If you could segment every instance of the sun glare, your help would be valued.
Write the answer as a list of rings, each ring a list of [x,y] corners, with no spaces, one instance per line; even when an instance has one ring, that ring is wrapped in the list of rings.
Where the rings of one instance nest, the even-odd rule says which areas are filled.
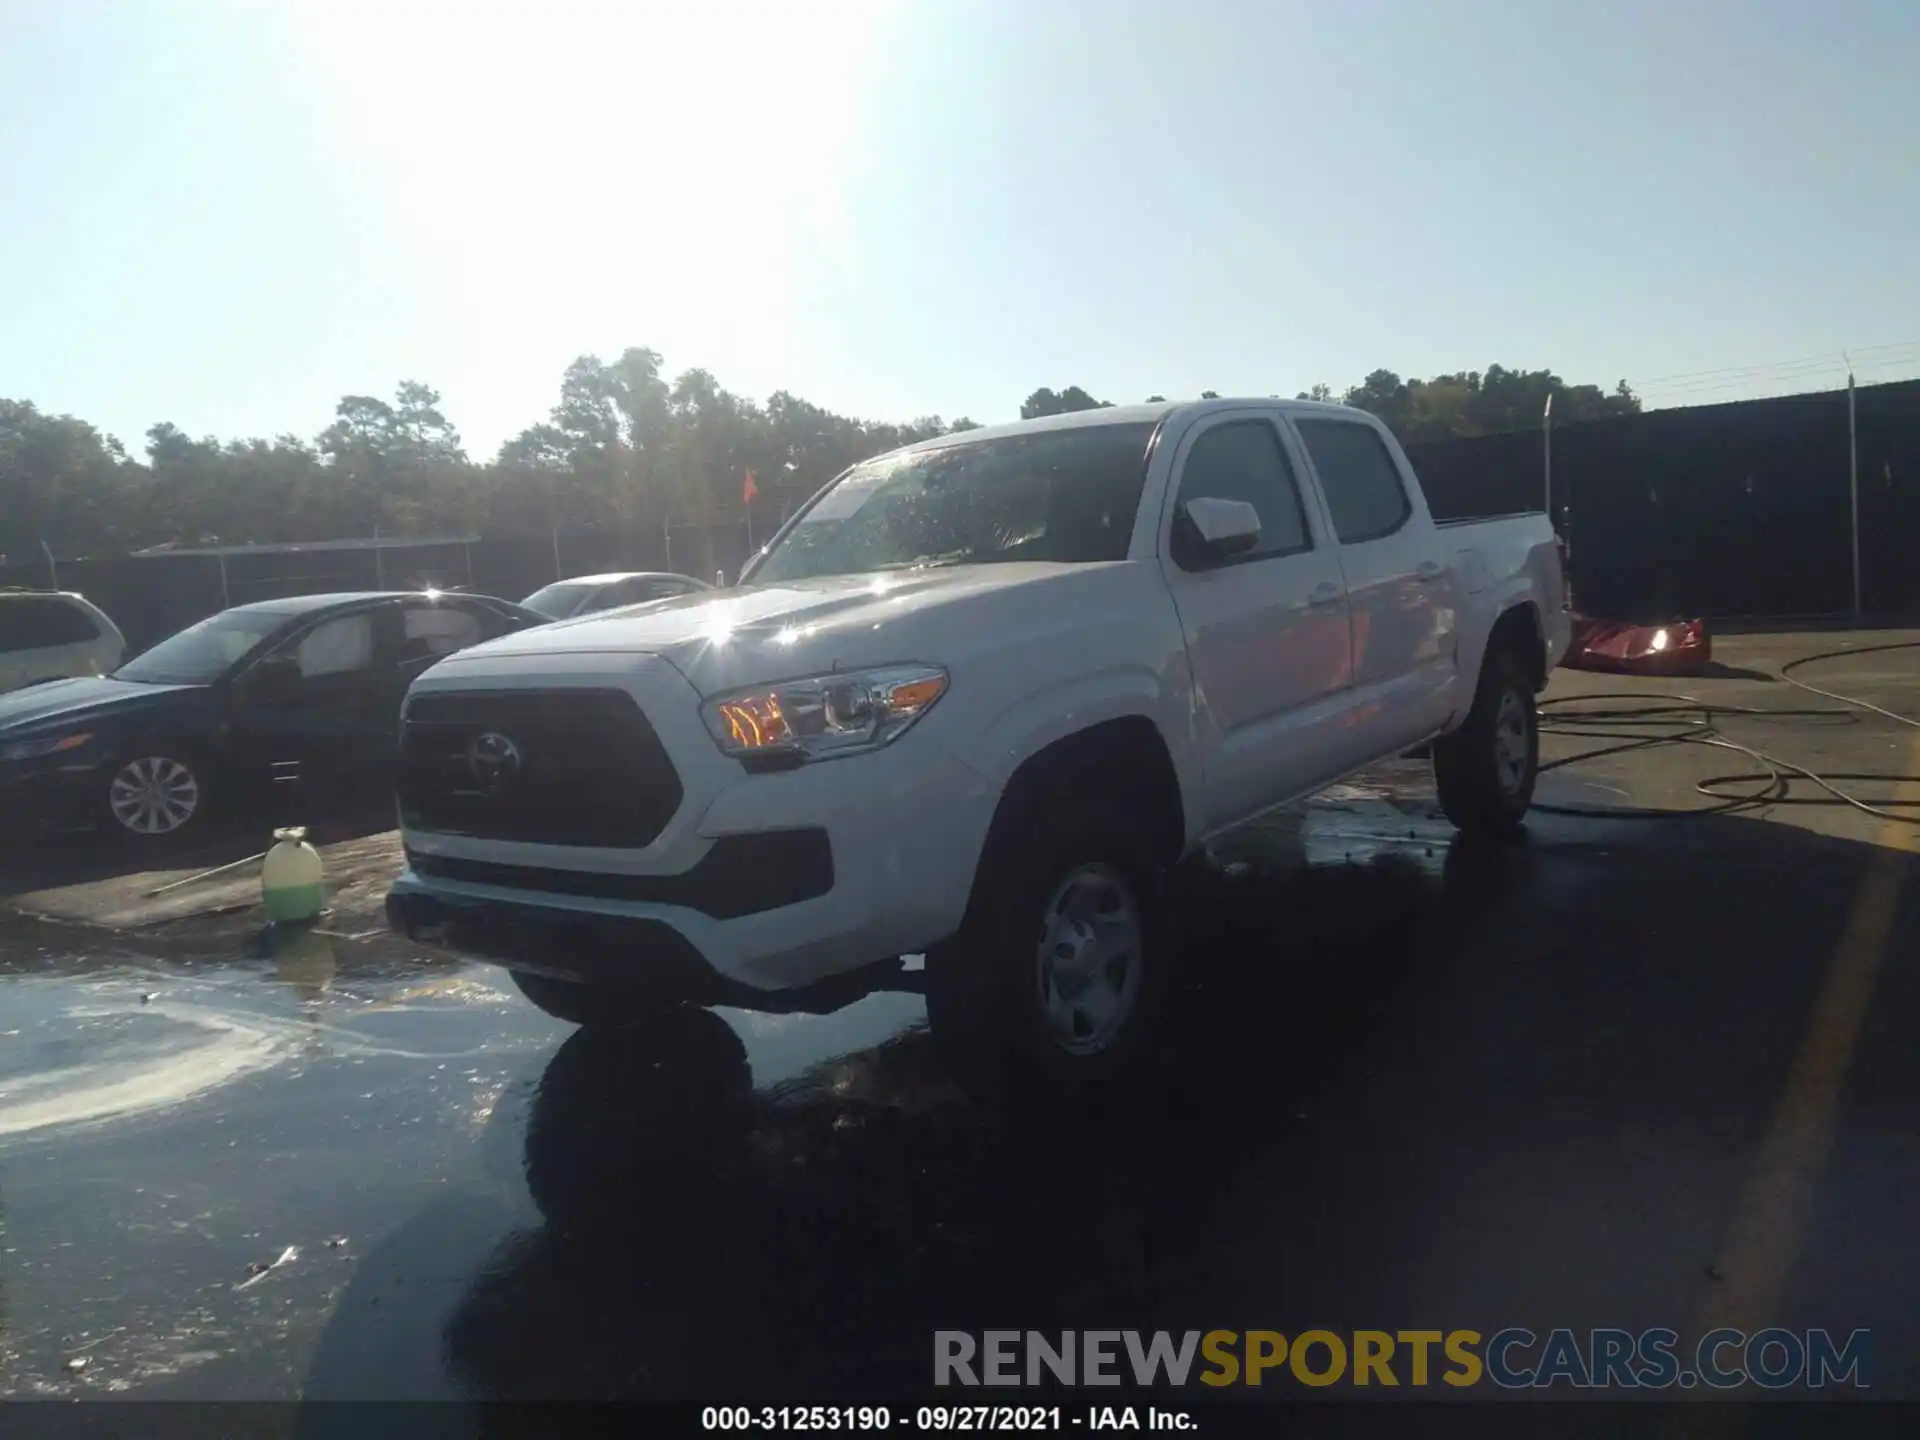
[[[408,296],[439,316],[437,334],[497,357],[514,350],[547,369],[556,346],[569,358],[587,344],[649,344],[676,352],[670,359],[733,375],[783,344],[804,274],[844,272],[845,196],[858,181],[872,119],[865,111],[899,8],[887,3],[751,3],[483,5],[330,3],[294,8],[285,22],[339,172],[347,176],[370,245],[407,267]]]

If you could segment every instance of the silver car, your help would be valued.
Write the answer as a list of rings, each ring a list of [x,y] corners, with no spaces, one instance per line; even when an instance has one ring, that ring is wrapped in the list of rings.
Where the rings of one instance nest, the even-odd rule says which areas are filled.
[[[524,607],[556,620],[712,589],[707,583],[686,575],[661,572],[621,572],[571,578],[542,587],[521,602]]]

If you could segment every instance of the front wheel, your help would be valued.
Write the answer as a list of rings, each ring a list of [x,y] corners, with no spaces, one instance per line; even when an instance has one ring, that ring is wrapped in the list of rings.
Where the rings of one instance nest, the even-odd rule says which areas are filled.
[[[178,836],[197,825],[205,813],[208,795],[203,769],[195,758],[173,747],[138,747],[109,769],[103,799],[106,816],[119,834],[147,842]]]
[[[1440,803],[1445,814],[1461,831],[1511,839],[1519,836],[1532,796],[1538,774],[1538,718],[1534,687],[1521,662],[1510,648],[1488,655],[1470,713],[1460,729],[1434,742],[1433,766]]]
[[[928,1013],[935,1042],[963,1086],[991,1096],[1015,1086],[1035,1098],[1066,1095],[1114,1077],[1136,1059],[1164,991],[1171,951],[1164,914],[1164,868],[1156,862],[1146,828],[1125,814],[1077,807],[1008,826],[990,842],[962,933],[927,954]]]

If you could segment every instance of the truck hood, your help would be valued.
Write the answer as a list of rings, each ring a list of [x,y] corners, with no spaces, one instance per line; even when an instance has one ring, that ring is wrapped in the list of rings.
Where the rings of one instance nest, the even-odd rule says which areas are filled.
[[[112,714],[164,704],[181,691],[199,687],[131,683],[104,678],[87,677],[56,681],[30,686],[0,696],[0,732],[5,734],[87,721]]]
[[[954,646],[977,644],[1003,626],[1059,618],[1058,607],[1111,588],[1132,561],[1093,564],[1011,563],[828,577],[696,594],[554,623],[461,651],[435,667],[440,673],[512,657],[602,653],[659,655],[669,661],[704,695],[766,680],[905,661],[947,663]]]

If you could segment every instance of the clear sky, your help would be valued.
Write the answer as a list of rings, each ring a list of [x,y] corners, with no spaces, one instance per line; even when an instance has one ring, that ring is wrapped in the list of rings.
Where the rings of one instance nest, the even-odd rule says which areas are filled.
[[[1007,419],[1033,387],[1077,384],[1106,399],[1341,388],[1377,366],[1417,375],[1503,362],[1609,385],[1624,376],[1657,404],[1726,399],[1835,384],[1848,346],[1865,382],[1920,373],[1920,4],[1741,0],[1593,4],[1342,0],[1302,7],[1275,0],[1056,0],[624,4],[254,4],[0,0],[0,395],[87,417],[138,450],[155,420],[218,436],[318,432],[343,392],[387,394],[407,377],[432,383],[476,456],[546,413],[570,358],[643,344],[757,398],[782,387],[846,414]]]

